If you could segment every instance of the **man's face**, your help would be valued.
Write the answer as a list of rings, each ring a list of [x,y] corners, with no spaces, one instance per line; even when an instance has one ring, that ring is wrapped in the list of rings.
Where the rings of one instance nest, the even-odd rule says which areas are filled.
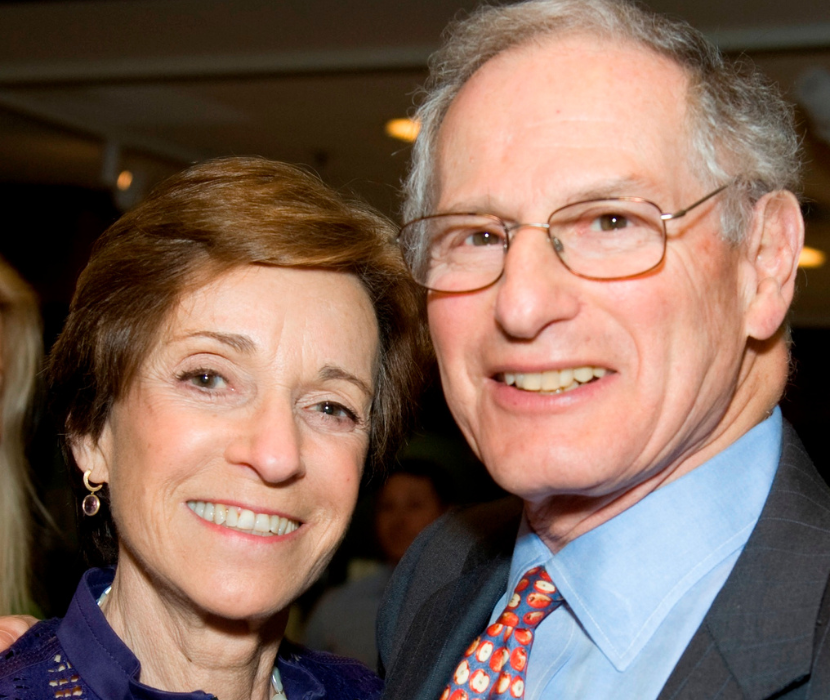
[[[745,348],[742,251],[720,241],[718,197],[670,224],[666,258],[658,269],[631,280],[592,281],[570,274],[556,256],[544,230],[521,227],[512,239],[502,279],[483,291],[455,295],[429,294],[428,313],[447,401],[468,440],[500,486],[534,504],[560,494],[603,497],[627,491],[650,478],[669,478],[695,466],[695,456],[706,452],[723,437],[724,416],[734,392]],[[438,152],[439,212],[485,212],[516,222],[545,222],[554,210],[570,202],[606,196],[640,196],[656,202],[665,212],[677,211],[707,194],[707,188],[692,176],[687,148],[686,78],[677,65],[637,48],[571,36],[506,52],[485,64],[461,90],[442,125]],[[604,376],[560,394],[534,390],[539,373],[587,367],[606,371]],[[524,389],[505,383],[505,375],[528,374]]]

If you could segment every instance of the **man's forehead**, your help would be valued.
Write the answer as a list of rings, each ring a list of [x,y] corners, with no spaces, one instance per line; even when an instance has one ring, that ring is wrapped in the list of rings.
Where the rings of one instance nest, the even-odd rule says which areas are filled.
[[[575,36],[553,38],[512,49],[490,60],[465,84],[448,111],[439,136],[439,184],[442,195],[446,188],[481,192],[482,179],[491,181],[495,171],[524,179],[523,191],[543,186],[546,179],[567,177],[577,189],[600,186],[603,180],[664,180],[688,171],[686,115],[687,76],[678,65],[648,50],[630,44]]]

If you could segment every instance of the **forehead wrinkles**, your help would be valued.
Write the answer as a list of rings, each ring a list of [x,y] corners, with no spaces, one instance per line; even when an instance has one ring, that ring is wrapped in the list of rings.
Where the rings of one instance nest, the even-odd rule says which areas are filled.
[[[538,187],[539,168],[563,169],[569,177],[575,177],[585,154],[593,150],[593,164],[615,176],[637,176],[644,167],[661,179],[690,172],[688,96],[689,82],[684,68],[650,51],[629,44],[606,43],[600,50],[576,36],[560,43],[526,46],[501,54],[483,66],[461,90],[447,113],[438,138],[436,184],[439,199],[447,188],[480,188],[475,178],[500,186],[493,170],[513,168],[513,177],[527,176],[521,191]],[[608,159],[603,163],[599,149],[608,149]]]

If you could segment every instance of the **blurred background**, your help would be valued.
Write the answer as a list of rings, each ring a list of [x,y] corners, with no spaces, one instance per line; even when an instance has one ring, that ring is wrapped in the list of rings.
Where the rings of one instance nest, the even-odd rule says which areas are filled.
[[[71,0],[0,2],[0,252],[35,288],[41,300],[47,350],[62,326],[76,278],[97,235],[162,179],[193,162],[215,156],[255,154],[309,166],[335,187],[359,194],[392,217],[397,219],[399,185],[408,161],[409,141],[389,134],[390,121],[410,116],[426,73],[426,63],[449,19],[476,6],[475,0]],[[772,0],[651,0],[653,9],[687,18],[729,54],[746,56],[779,84],[796,107],[808,165],[803,192],[808,245],[793,314],[794,373],[783,407],[827,479],[830,381],[822,368],[830,348],[830,251],[830,2],[817,0],[783,3]],[[41,523],[35,594],[44,613],[61,615],[81,569],[75,553],[73,514],[54,437],[56,427],[40,414],[30,453],[38,489],[58,528]],[[441,463],[466,500],[489,499],[499,494],[460,438],[435,384],[425,397],[422,423],[409,448],[409,455]],[[329,582],[344,578],[349,557],[378,558],[377,545],[365,533],[371,529],[371,501],[362,504],[344,554],[334,564]]]

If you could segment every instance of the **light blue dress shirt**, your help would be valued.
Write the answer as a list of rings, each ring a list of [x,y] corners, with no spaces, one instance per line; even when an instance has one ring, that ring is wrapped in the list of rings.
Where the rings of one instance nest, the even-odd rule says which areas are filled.
[[[533,566],[543,564],[567,602],[538,626],[527,669],[525,700],[652,700],[656,698],[730,573],[760,515],[780,459],[782,422],[779,408],[770,417],[706,463],[656,491],[616,517],[574,540],[554,555],[523,521],[515,546],[507,591],[494,608],[491,623],[499,616],[523,573]]]

